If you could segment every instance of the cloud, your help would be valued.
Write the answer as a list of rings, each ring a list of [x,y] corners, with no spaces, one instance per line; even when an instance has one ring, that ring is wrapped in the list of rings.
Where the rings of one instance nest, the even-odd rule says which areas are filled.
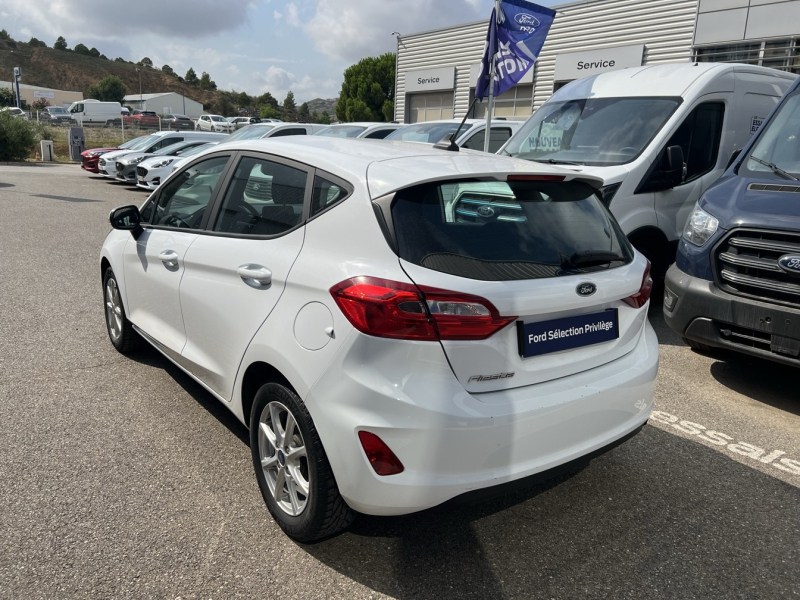
[[[80,37],[83,43],[93,40],[113,39],[132,34],[152,34],[189,39],[197,39],[222,32],[234,30],[248,22],[250,10],[258,5],[262,0],[226,0],[222,6],[217,0],[173,0],[166,2],[159,0],[139,0],[133,5],[103,5],[104,9],[89,8],[85,0],[55,0],[48,2],[31,2],[27,0],[3,0],[3,13],[19,25],[16,29],[28,27],[47,34],[54,39],[60,35],[65,36],[70,44],[70,34]]]
[[[299,12],[297,7],[294,3],[290,3],[286,5],[286,10],[287,24],[297,27],[301,26],[302,24],[299,17]]]
[[[354,62],[362,58],[396,50],[396,41],[390,32],[397,31],[406,34],[487,18],[491,11],[491,1],[485,0],[317,0],[316,12],[302,28],[314,42],[316,50],[328,56]]]
[[[306,75],[299,77],[295,74],[277,66],[270,66],[265,72],[253,75],[253,79],[260,84],[258,95],[268,91],[281,102],[290,89],[294,93],[298,103],[319,97],[334,97],[338,92],[337,86],[340,85],[333,78],[319,79]]]

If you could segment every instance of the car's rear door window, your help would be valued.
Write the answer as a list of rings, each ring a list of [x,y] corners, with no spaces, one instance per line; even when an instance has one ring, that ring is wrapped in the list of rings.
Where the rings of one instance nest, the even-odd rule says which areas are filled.
[[[493,281],[531,279],[567,275],[620,266],[633,260],[632,249],[612,216],[597,198],[592,187],[583,182],[526,181],[453,181],[421,185],[398,192],[391,205],[391,218],[398,254],[405,260],[429,269],[468,278]]]
[[[492,153],[496,153],[505,143],[511,136],[511,129],[507,127],[496,128],[492,127],[490,136],[488,152]],[[485,128],[475,134],[461,146],[465,148],[474,150],[483,151],[485,142]]]
[[[285,129],[281,129],[272,134],[270,137],[292,136],[295,135],[307,135],[306,129],[302,128],[287,128]]]
[[[303,223],[303,208],[308,178],[306,171],[273,161],[246,156],[241,159],[233,174],[213,228],[216,232],[240,235],[280,235]]]

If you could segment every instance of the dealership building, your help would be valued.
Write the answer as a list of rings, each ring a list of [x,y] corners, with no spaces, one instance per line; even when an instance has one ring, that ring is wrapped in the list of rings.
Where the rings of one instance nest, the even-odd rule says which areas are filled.
[[[800,0],[585,0],[556,6],[556,17],[538,60],[518,85],[495,99],[494,116],[523,121],[560,87],[576,79],[617,69],[672,62],[702,61],[746,63],[800,73]],[[464,116],[473,98],[489,19],[452,27],[398,36],[395,120],[408,123]],[[474,117],[485,117],[486,102],[476,104]]]
[[[162,93],[140,94],[134,94],[126,95],[123,100],[123,105],[139,110],[154,111],[160,115],[171,114],[180,114],[185,115],[193,119],[197,119],[204,113],[203,106],[201,103],[177,93],[171,92],[164,92]]]

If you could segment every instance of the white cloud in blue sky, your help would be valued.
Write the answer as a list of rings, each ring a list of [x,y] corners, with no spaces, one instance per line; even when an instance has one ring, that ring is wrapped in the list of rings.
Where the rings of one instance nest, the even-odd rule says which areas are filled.
[[[494,0],[243,0],[138,0],[134,3],[88,3],[84,0],[3,0],[0,4],[0,22],[15,39],[26,41],[31,35],[52,44],[58,35],[63,35],[71,47],[78,43],[94,46],[111,58],[118,56],[136,61],[148,55],[157,67],[167,63],[181,75],[191,66],[199,74],[206,70],[220,88],[247,92],[256,95],[269,91],[281,101],[290,88],[299,101],[338,95],[344,69],[361,58],[395,50],[394,30],[406,34],[488,18]],[[539,1],[547,6],[556,4],[555,0]]]

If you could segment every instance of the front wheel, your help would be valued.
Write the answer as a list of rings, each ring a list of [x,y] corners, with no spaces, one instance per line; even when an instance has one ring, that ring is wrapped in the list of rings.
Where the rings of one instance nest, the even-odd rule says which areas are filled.
[[[115,349],[121,353],[126,354],[138,348],[141,339],[134,329],[132,323],[127,319],[114,271],[109,266],[104,275],[103,283],[105,306],[105,316],[109,338]]]
[[[299,397],[290,389],[280,384],[270,383],[262,386],[256,394],[250,417],[250,443],[256,476],[263,498],[274,519],[286,534],[300,542],[310,542],[333,534],[347,527],[353,520],[354,514],[341,497],[323,447],[309,413]]]

